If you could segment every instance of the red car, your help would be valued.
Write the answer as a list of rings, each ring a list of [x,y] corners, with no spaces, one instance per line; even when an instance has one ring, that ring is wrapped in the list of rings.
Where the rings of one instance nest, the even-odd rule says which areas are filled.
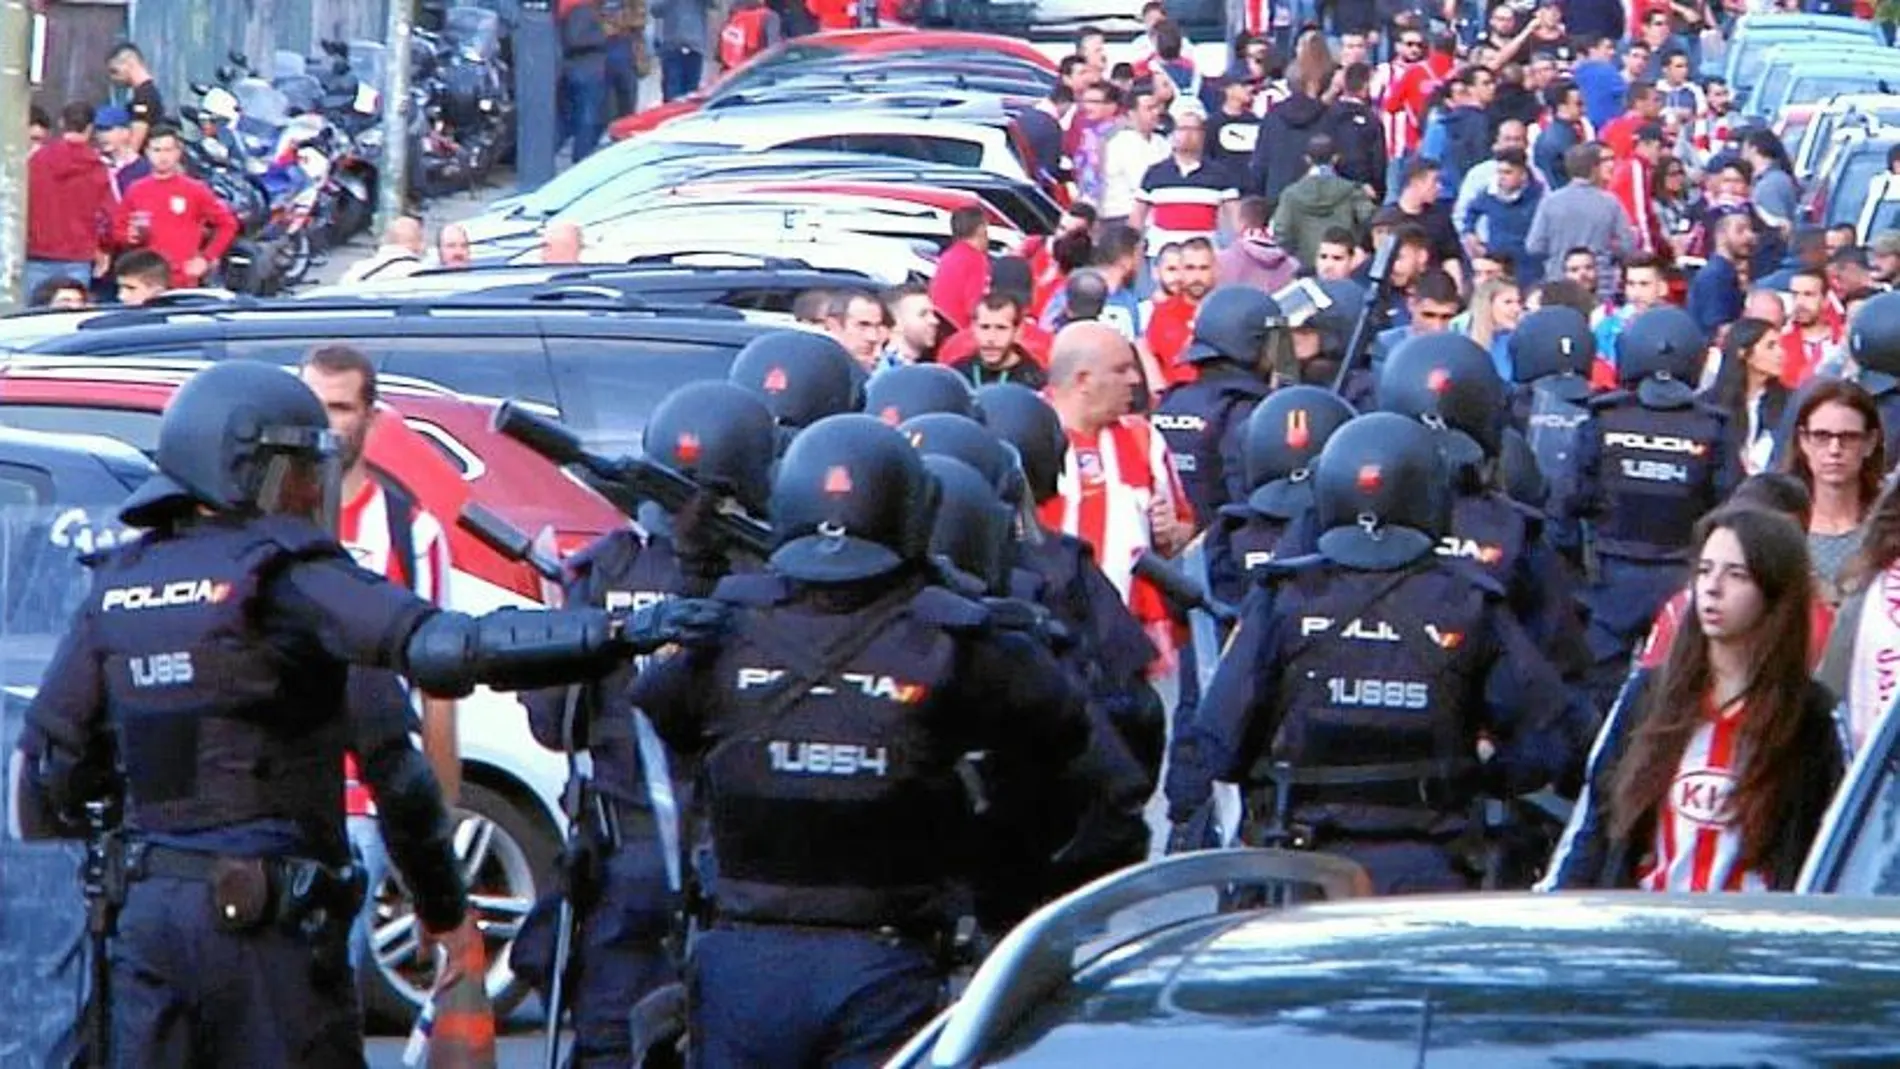
[[[829,55],[862,54],[932,50],[988,51],[1025,59],[1054,72],[1057,66],[1027,41],[1011,37],[973,32],[889,27],[822,32],[785,41],[763,51],[707,87],[685,97],[617,119],[609,127],[609,136],[616,141],[653,129],[670,119],[698,111],[708,96],[731,79],[787,63],[808,61]]]
[[[446,526],[457,580],[451,594],[458,608],[478,612],[516,597],[544,601],[541,580],[528,566],[506,559],[466,532],[454,521],[467,501],[478,501],[530,535],[549,527],[562,556],[627,522],[611,504],[534,452],[490,429],[491,405],[465,399],[432,383],[386,375],[379,377],[380,408],[401,418],[378,419],[366,447],[371,466],[406,489]],[[196,361],[12,359],[0,363],[0,423],[39,430],[101,434],[121,439],[149,454],[155,449],[160,416],[173,393],[202,364]]]

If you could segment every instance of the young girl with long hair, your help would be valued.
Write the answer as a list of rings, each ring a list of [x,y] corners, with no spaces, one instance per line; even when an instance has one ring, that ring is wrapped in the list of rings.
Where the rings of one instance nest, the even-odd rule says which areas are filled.
[[[1739,429],[1743,467],[1750,475],[1766,470],[1773,454],[1776,434],[1780,430],[1789,393],[1780,383],[1783,354],[1781,341],[1772,323],[1759,319],[1743,318],[1731,323],[1724,337],[1715,390],[1715,403],[1728,413],[1731,426]]]
[[[1749,507],[1724,507],[1699,522],[1693,606],[1660,669],[1637,673],[1607,720],[1590,757],[1589,780],[1541,888],[1609,887],[1693,892],[1791,889],[1845,766],[1830,693],[1809,676],[1811,578],[1803,533],[1786,515]]]

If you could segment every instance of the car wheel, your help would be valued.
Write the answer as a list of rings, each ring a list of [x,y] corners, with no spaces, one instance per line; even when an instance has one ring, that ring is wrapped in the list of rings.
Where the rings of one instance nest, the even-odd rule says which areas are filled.
[[[552,879],[559,847],[556,831],[541,814],[527,810],[501,793],[483,785],[464,782],[460,803],[455,808],[454,849],[469,889],[469,901],[485,940],[489,966],[486,987],[498,1021],[507,1015],[529,994],[529,986],[513,974],[509,950],[528,911]],[[420,953],[416,918],[408,895],[393,873],[373,891],[369,954],[359,976],[365,1012],[372,1031],[398,1035],[410,1029],[433,983],[434,964]]]

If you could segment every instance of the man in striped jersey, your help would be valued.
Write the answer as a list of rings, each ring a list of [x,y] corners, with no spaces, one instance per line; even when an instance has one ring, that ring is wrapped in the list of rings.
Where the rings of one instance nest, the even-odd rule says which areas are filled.
[[[1096,321],[1070,324],[1057,335],[1052,351],[1048,399],[1062,422],[1071,447],[1059,482],[1060,493],[1041,507],[1043,523],[1092,545],[1101,567],[1163,654],[1156,667],[1165,673],[1175,648],[1169,613],[1158,592],[1132,574],[1137,559],[1150,548],[1170,556],[1184,547],[1194,532],[1194,515],[1166,444],[1145,418],[1127,414],[1141,374],[1133,347],[1113,328]]]
[[[449,608],[448,584],[451,562],[444,526],[398,486],[371,469],[366,458],[366,442],[376,419],[377,386],[375,364],[361,351],[342,344],[314,348],[303,361],[301,377],[322,402],[339,445],[339,466],[342,471],[338,537],[358,565],[409,589],[443,609]],[[367,910],[374,907],[374,890],[388,863],[375,815],[375,807],[353,756],[345,760],[345,796],[352,847],[363,855],[371,892],[351,947],[354,955],[367,948]],[[421,695],[423,749],[448,804],[453,806],[459,792],[461,774],[457,742],[456,705],[452,700]]]

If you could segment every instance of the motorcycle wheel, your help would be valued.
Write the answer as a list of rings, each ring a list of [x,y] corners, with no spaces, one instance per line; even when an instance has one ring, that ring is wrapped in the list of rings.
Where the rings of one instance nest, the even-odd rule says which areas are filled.
[[[309,232],[306,228],[286,237],[280,243],[276,253],[276,262],[279,267],[278,278],[280,288],[292,287],[304,281],[310,269],[313,251]]]

